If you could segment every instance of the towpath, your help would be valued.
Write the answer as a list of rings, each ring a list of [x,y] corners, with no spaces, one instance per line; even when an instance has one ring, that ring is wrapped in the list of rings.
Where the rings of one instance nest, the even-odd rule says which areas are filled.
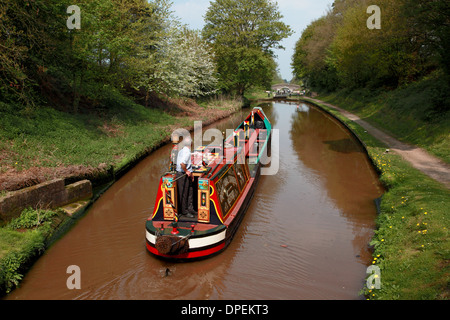
[[[347,118],[357,123],[367,130],[370,134],[387,145],[390,150],[400,155],[414,167],[439,182],[443,184],[448,188],[450,188],[450,166],[436,157],[430,154],[424,149],[402,142],[396,139],[366,122],[356,115],[336,106],[314,98],[309,98],[310,100],[327,106],[339,112]]]

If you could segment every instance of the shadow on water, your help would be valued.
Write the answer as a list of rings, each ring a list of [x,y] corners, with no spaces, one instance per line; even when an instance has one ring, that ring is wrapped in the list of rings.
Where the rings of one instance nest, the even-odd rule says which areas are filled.
[[[348,138],[347,139],[343,139],[330,141],[324,141],[325,144],[328,145],[331,150],[338,152],[346,153],[359,152],[363,152],[361,148],[357,145],[356,145],[354,141]]]

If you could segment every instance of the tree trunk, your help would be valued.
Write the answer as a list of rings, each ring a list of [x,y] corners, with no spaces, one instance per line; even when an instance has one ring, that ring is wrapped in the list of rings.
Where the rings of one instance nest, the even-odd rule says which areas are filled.
[[[78,79],[77,72],[74,72],[73,83],[73,88],[72,86],[73,94],[73,111],[75,114],[78,113],[80,97],[79,92]]]
[[[83,70],[81,67],[79,71],[74,72],[73,77],[73,84],[72,88],[73,94],[73,103],[72,108],[73,106],[73,111],[75,114],[78,113],[80,100],[81,96],[80,95],[80,90],[82,86],[83,78]]]

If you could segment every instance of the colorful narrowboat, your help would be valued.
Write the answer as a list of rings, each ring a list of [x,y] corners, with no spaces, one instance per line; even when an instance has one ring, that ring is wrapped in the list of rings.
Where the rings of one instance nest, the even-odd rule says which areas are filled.
[[[153,213],[146,222],[146,246],[149,252],[159,257],[176,260],[187,260],[207,257],[220,252],[226,248],[231,241],[243,218],[255,191],[256,184],[259,178],[263,161],[270,147],[271,135],[271,124],[261,108],[255,107],[246,118],[222,144],[198,147],[192,153],[192,163],[194,170],[194,208],[198,215],[193,218],[179,216],[177,212],[178,197],[177,192],[176,174],[173,169],[163,175],[160,180]]]

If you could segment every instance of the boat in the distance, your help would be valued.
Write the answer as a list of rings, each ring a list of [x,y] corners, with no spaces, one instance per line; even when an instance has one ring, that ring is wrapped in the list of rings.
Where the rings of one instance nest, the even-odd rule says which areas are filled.
[[[149,252],[159,257],[185,260],[203,258],[220,252],[226,248],[231,241],[243,218],[253,195],[261,172],[262,158],[267,156],[271,138],[271,124],[260,107],[256,107],[223,143],[219,145],[211,145],[198,147],[192,153],[192,162],[194,170],[194,208],[198,215],[193,218],[179,216],[177,212],[178,204],[176,173],[173,169],[163,175],[160,180],[153,213],[146,222],[146,246]]]

